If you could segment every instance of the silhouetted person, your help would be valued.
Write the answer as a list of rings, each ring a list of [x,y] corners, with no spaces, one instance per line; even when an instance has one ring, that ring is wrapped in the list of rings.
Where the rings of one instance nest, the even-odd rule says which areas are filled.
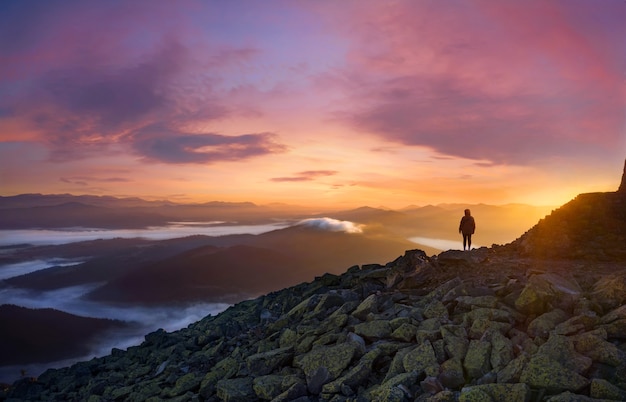
[[[459,227],[459,231],[463,236],[463,249],[465,252],[466,246],[469,251],[471,248],[471,237],[473,233],[474,235],[475,229],[475,221],[471,214],[469,208],[464,210],[465,215],[461,219]]]

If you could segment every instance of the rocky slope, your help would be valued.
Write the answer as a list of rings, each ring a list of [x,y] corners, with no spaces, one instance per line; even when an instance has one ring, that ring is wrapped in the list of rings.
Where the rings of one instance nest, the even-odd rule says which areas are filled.
[[[158,331],[147,335],[141,345],[62,369],[47,371],[38,378],[24,378],[4,390],[0,400],[151,401],[427,401],[626,401],[626,263],[624,242],[626,194],[622,192],[584,195],[557,210],[512,244],[467,252],[449,251],[430,257],[415,249],[387,264],[355,266],[340,275],[327,274],[312,281],[237,304],[216,317],[211,316],[173,333]]]

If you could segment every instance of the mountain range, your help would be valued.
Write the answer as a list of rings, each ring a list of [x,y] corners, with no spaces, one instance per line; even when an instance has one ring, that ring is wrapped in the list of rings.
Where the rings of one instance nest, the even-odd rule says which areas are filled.
[[[345,402],[352,401],[611,401],[626,400],[626,259],[626,185],[616,192],[583,194],[552,212],[513,242],[465,252],[449,250],[430,257],[421,250],[410,250],[389,263],[354,265],[339,274],[327,273],[312,280],[241,302],[216,316],[209,316],[172,334],[161,330],[146,335],[143,344],[123,350],[113,349],[110,355],[17,381],[0,393],[0,399],[54,400],[61,397],[76,400],[156,400]],[[196,262],[224,251],[215,246],[203,246],[176,255],[185,257],[192,273]],[[240,255],[264,253],[259,247],[232,245]],[[158,275],[168,264],[156,263],[145,267]],[[224,264],[239,265],[234,255],[222,256]],[[268,260],[279,265],[282,261],[274,254]]]

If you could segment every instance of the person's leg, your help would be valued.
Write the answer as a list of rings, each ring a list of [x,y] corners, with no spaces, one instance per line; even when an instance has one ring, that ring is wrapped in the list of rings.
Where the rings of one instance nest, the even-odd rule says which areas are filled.
[[[464,252],[466,250],[467,238],[468,236],[465,234],[463,234],[463,248]]]
[[[470,234],[467,236],[468,240],[468,250],[471,250],[471,234]]]

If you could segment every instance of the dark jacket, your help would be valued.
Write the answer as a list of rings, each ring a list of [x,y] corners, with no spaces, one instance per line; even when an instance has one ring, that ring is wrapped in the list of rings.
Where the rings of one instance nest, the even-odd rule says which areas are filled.
[[[464,216],[463,216],[460,222],[459,230],[461,233],[465,235],[474,234],[475,230],[475,222],[474,218],[470,215],[466,215]]]

